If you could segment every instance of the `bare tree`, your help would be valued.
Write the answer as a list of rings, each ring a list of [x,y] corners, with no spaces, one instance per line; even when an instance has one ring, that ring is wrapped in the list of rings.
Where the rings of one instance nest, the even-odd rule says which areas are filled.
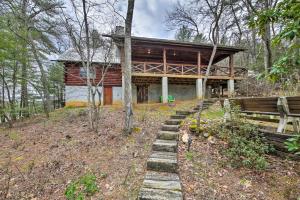
[[[223,13],[224,9],[224,1],[220,0],[216,0],[212,2],[209,0],[205,0],[206,3],[209,9],[211,16],[213,16],[213,22],[210,27],[210,33],[211,33],[210,37],[212,41],[213,45],[213,48],[212,53],[210,58],[209,63],[207,67],[205,77],[203,81],[203,93],[205,96],[206,92],[206,89],[208,77],[209,76],[211,67],[213,63],[214,58],[216,53],[217,47],[219,40],[219,22]]]
[[[131,58],[131,38],[132,22],[134,7],[135,0],[128,0],[128,5],[126,18],[125,23],[125,30],[124,49],[124,54],[125,52],[124,61],[124,65],[125,63],[124,69],[124,73],[125,84],[124,86],[125,88],[124,93],[125,91],[124,97],[125,117],[125,123],[124,132],[129,135],[132,131],[133,125],[133,118],[132,101],[131,70],[132,61]]]
[[[84,68],[86,72],[87,96],[88,107],[89,125],[90,129],[96,132],[98,129],[98,123],[102,102],[103,84],[106,74],[108,70],[111,66],[112,56],[112,40],[103,40],[99,34],[94,34],[97,32],[94,30],[90,30],[90,24],[89,19],[92,17],[88,15],[93,6],[99,6],[99,4],[92,4],[85,0],[81,0],[82,6],[76,4],[75,0],[71,0],[72,8],[75,12],[75,16],[68,16],[65,12],[63,8],[61,9],[63,24],[72,43],[73,47],[81,59],[81,63]],[[97,66],[93,64],[95,54],[99,54],[103,62],[98,65]],[[100,80],[96,79],[97,71],[100,72],[101,76]],[[78,9],[82,8],[82,10]]]

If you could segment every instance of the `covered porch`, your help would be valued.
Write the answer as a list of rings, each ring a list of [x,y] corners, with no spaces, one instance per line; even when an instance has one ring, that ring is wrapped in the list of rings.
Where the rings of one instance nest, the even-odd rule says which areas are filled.
[[[208,65],[213,49],[213,45],[209,44],[186,42],[162,39],[137,37],[132,37],[132,70],[133,76],[160,76],[188,78],[201,78],[206,75]],[[210,79],[242,79],[246,77],[248,72],[246,68],[237,66],[234,60],[234,54],[235,54],[246,49],[235,47],[218,45],[212,64],[212,66],[208,75]],[[114,35],[113,38],[119,45],[122,55],[124,51],[123,48],[123,37],[119,35]]]
[[[232,95],[234,91],[234,80],[220,80],[216,81],[213,79],[209,79],[207,83],[206,92],[205,96],[202,88],[203,78],[189,78],[167,77],[150,77],[132,76],[132,83],[133,103],[156,103],[160,102],[164,103],[168,103],[168,99],[169,95],[175,98],[175,101],[180,101],[197,99],[201,99],[204,97],[210,98],[213,97],[222,97]]]

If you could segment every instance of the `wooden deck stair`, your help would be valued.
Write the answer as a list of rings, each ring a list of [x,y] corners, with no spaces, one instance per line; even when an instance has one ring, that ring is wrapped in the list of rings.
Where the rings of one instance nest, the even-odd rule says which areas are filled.
[[[186,111],[176,111],[176,115],[172,115],[171,119],[167,120],[161,128],[161,131],[158,132],[156,141],[153,144],[152,149],[152,153],[147,161],[147,170],[144,181],[139,193],[138,200],[182,200],[183,198],[182,189],[179,176],[178,175],[178,162],[177,157],[179,134],[180,124],[182,120],[186,118],[186,116],[191,114],[194,112]]]

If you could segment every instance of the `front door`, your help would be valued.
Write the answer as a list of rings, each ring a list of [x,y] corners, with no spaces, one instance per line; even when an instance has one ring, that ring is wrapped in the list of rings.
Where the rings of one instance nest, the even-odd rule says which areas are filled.
[[[137,103],[148,103],[148,85],[137,85]]]
[[[111,105],[112,103],[112,87],[109,87],[105,86],[104,89],[104,105]]]

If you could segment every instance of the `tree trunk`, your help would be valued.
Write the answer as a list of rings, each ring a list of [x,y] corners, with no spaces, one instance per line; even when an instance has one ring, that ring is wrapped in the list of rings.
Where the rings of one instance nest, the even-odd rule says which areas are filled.
[[[263,36],[264,46],[264,66],[266,75],[268,75],[270,70],[272,66],[272,60],[271,43],[271,32],[270,23],[266,23],[265,26],[265,31]],[[264,2],[266,10],[270,8],[269,1],[270,0],[265,0]]]
[[[89,118],[89,126],[91,130],[96,131],[97,131],[97,128],[95,126],[96,122],[95,115],[95,104],[93,90],[91,81],[90,68],[90,62],[91,56],[90,47],[89,28],[89,26],[87,16],[86,4],[86,0],[82,0],[83,8],[84,24],[85,28],[86,44],[87,55],[86,60],[87,81],[88,91],[88,100]]]
[[[38,65],[41,75],[41,79],[43,95],[43,99],[44,111],[47,118],[49,118],[49,113],[51,109],[51,106],[50,97],[48,83],[46,73],[44,69],[43,65],[40,59],[34,43],[31,33],[29,32],[28,36],[31,47],[32,52],[35,59]]]
[[[17,79],[16,74],[17,76],[18,66],[18,62],[16,61],[13,69],[12,82],[13,82],[12,95],[11,111],[11,116],[12,120],[16,120],[16,108],[15,110],[16,102],[16,91]]]
[[[268,74],[272,66],[272,60],[271,43],[271,38],[270,25],[269,23],[265,25],[265,32],[263,37],[264,45],[264,66],[266,75]]]
[[[206,71],[205,77],[203,83],[203,92],[205,98],[206,90],[206,86],[208,78],[212,64],[216,53],[217,48],[217,44],[214,44],[213,49],[209,62],[209,64]]]
[[[2,102],[1,102],[2,104],[1,109],[3,109],[3,110],[1,113],[1,123],[2,121],[4,124],[5,120],[5,117],[3,112],[2,114],[3,111],[4,112],[5,107],[5,86],[4,71],[4,66],[2,66],[2,75],[3,73],[2,80]]]
[[[125,123],[124,132],[129,135],[132,131],[133,125],[133,119],[132,102],[132,98],[131,67],[131,37],[132,22],[134,6],[135,1],[133,0],[128,0],[128,5],[127,14],[125,22],[125,32],[124,50],[125,55],[124,58],[124,80],[125,78],[124,84],[125,82],[124,88],[125,86],[124,95],[125,119]]]
[[[21,66],[22,64],[21,71],[21,100],[20,105],[21,109],[20,114],[19,112],[20,117],[29,117],[28,106],[29,105],[28,100],[28,85],[27,76],[28,68],[27,70],[28,64],[28,58],[27,45],[26,41],[22,41],[21,47],[22,49],[22,61]],[[24,38],[27,39],[28,35],[28,26],[27,21],[26,10],[28,5],[28,1],[27,0],[23,0],[22,5],[22,17],[24,21],[24,23],[21,29],[24,33]]]

